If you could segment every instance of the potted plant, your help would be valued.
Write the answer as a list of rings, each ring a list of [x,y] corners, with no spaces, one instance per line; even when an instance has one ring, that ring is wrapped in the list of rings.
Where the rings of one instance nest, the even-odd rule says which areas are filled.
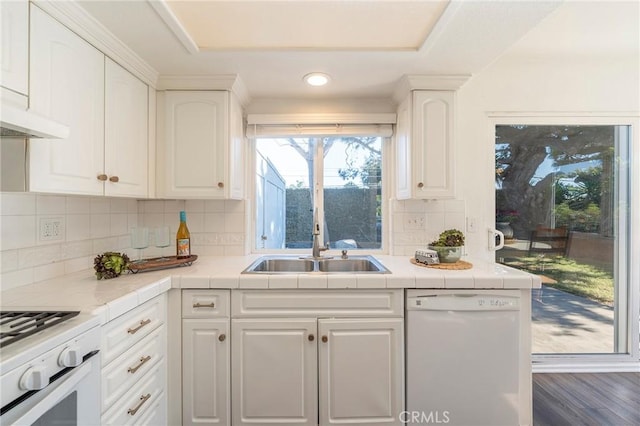
[[[434,250],[438,253],[439,261],[442,263],[454,263],[458,261],[462,254],[462,246],[464,246],[465,237],[463,233],[456,229],[450,229],[442,232],[437,240],[430,243],[428,247],[429,249]]]
[[[130,259],[125,253],[111,252],[106,252],[99,255],[94,258],[94,264],[95,274],[98,280],[116,278],[122,273],[126,271],[130,263]]]

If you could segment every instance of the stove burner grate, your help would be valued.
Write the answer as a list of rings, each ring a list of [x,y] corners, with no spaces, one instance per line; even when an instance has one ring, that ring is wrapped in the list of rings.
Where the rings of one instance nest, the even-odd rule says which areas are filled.
[[[74,317],[78,315],[80,311],[34,311],[30,312],[20,311],[4,311],[0,313],[0,347],[3,347],[46,329]]]

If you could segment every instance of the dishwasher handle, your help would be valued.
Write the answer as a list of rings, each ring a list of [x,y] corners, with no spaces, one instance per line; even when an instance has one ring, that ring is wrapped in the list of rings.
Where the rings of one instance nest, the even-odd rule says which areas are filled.
[[[428,310],[433,311],[518,311],[520,308],[520,298],[516,296],[508,296],[464,293],[466,294],[437,294],[426,296],[407,297],[407,311],[424,311]]]

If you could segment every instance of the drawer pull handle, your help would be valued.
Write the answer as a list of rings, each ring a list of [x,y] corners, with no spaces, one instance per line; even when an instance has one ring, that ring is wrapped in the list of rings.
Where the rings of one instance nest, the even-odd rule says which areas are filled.
[[[146,325],[149,325],[147,324],[151,323],[151,319],[147,319],[145,320],[141,320],[138,326],[134,328],[129,328],[127,331],[127,333],[132,334],[134,334]]]
[[[308,339],[308,340],[312,342],[313,341],[315,340],[315,336],[313,334],[309,334]]]
[[[127,371],[129,373],[133,374],[141,367],[147,362],[151,359],[151,356],[144,356],[146,357],[141,357],[139,361],[139,364],[134,367],[129,367]]]
[[[202,303],[197,302],[193,304],[193,308],[201,308],[206,307],[211,308],[215,308],[215,303],[213,302],[204,304]]]
[[[224,334],[220,334],[218,338],[218,339],[220,342],[224,342],[226,338],[226,335]]]
[[[424,186],[423,182],[420,182],[417,184],[418,188],[423,188]]]
[[[127,414],[134,416],[137,412],[143,405],[146,402],[150,399],[151,395],[149,392],[148,394],[140,396],[140,401],[138,405],[134,408],[132,409],[128,409]]]
[[[326,343],[328,341],[328,337],[325,335],[323,335],[321,339],[322,341],[322,342]]]
[[[106,181],[108,178],[109,177],[105,174],[100,174],[96,176],[99,181]]]
[[[111,176],[110,178],[109,176],[109,181],[115,183],[119,182],[119,177],[117,176]]]

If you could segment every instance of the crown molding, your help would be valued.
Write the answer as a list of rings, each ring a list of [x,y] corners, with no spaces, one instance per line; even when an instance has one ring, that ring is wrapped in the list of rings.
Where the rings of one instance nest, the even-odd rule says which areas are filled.
[[[158,72],[113,34],[75,1],[37,0],[32,0],[32,3],[44,11],[72,31],[147,84],[155,88],[158,77]]]
[[[471,77],[471,75],[405,75],[397,82],[393,95],[393,99],[399,103],[407,96],[410,91],[417,90],[457,90],[465,84]]]
[[[158,90],[225,90],[233,92],[242,106],[248,105],[251,99],[246,87],[238,75],[232,75],[212,75],[208,76],[190,75],[161,75],[158,80]]]

